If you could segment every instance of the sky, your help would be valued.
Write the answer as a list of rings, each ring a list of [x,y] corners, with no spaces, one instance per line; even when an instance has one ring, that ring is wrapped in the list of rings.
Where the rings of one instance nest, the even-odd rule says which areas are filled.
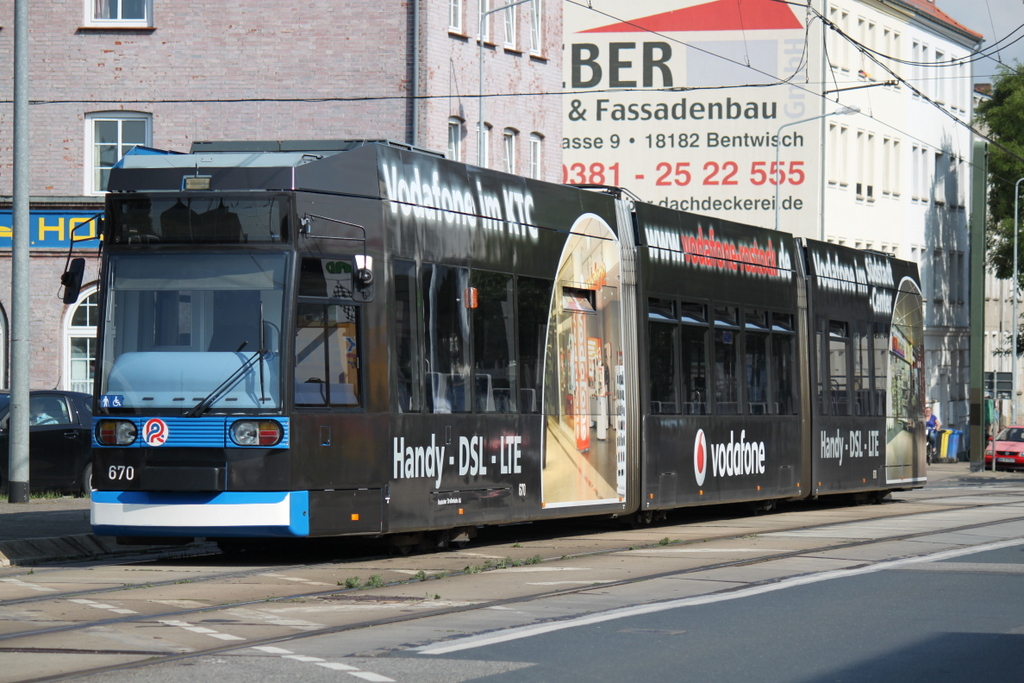
[[[964,26],[984,36],[983,51],[987,51],[994,43],[1012,33],[1013,37],[1008,42],[1016,38],[1020,40],[995,54],[990,58],[984,58],[974,63],[975,82],[990,82],[993,74],[997,73],[998,63],[993,58],[997,57],[1010,66],[1014,60],[1024,63],[1024,0],[935,0],[936,6]]]

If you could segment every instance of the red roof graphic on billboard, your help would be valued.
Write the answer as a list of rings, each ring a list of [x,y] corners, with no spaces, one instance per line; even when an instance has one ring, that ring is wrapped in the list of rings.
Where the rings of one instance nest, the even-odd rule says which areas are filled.
[[[650,31],[662,33],[668,32],[789,29],[803,29],[802,25],[788,5],[772,0],[714,0],[706,3],[586,30],[581,33],[607,32],[612,33]]]

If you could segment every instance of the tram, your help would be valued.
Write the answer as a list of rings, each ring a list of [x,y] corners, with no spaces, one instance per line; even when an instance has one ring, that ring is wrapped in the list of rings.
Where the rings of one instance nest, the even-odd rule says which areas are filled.
[[[95,402],[92,522],[95,533],[125,537],[292,537],[364,535],[446,540],[471,536],[479,526],[579,516],[625,517],[645,523],[671,509],[725,503],[772,507],[776,502],[845,493],[870,499],[925,484],[922,303],[917,265],[883,255],[632,201],[618,193],[551,184],[457,163],[431,153],[387,141],[197,142],[189,154],[136,148],[111,171],[104,224]]]

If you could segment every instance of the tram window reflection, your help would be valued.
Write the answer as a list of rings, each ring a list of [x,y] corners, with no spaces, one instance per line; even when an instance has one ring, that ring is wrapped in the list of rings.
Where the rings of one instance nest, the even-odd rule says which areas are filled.
[[[540,409],[544,364],[544,352],[546,343],[549,309],[553,285],[553,281],[527,277],[518,277],[516,283],[517,289],[519,357],[518,361],[519,389],[519,411],[525,413],[538,413]]]
[[[395,260],[394,265],[395,309],[394,313],[396,326],[394,350],[397,377],[395,383],[397,393],[398,411],[403,412],[418,412],[421,408],[420,393],[419,389],[422,385],[422,371],[423,365],[422,348],[418,343],[418,336],[416,332],[416,264],[409,261]]]
[[[470,309],[466,307],[464,297],[469,285],[469,269],[433,264],[423,264],[421,271],[426,371],[425,385],[428,411],[434,413],[468,412],[471,406],[470,371],[468,356],[470,345]]]
[[[513,287],[512,275],[476,270],[471,275],[471,286],[476,290],[473,300],[469,302],[472,312],[474,363],[474,383],[476,410],[480,412],[510,413],[516,410],[516,382],[513,371],[514,348]]]
[[[680,408],[677,393],[676,361],[677,355],[677,335],[678,325],[651,321],[649,325],[650,347],[650,371],[649,375],[650,383],[651,412],[655,414],[679,414]]]

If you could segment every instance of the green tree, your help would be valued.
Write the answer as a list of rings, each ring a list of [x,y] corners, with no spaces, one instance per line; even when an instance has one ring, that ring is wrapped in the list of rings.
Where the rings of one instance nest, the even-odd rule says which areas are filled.
[[[993,81],[991,99],[980,102],[976,110],[976,125],[988,131],[988,135],[996,144],[989,145],[989,180],[987,241],[989,261],[997,277],[1005,279],[1013,277],[1013,259],[1015,187],[1017,180],[1024,177],[1024,65],[1016,63],[1011,67],[1002,67]],[[1024,275],[1024,240],[1018,238],[1018,275]],[[1024,202],[1020,202],[1020,209],[1024,214]],[[1024,182],[1019,189],[1024,193]]]

